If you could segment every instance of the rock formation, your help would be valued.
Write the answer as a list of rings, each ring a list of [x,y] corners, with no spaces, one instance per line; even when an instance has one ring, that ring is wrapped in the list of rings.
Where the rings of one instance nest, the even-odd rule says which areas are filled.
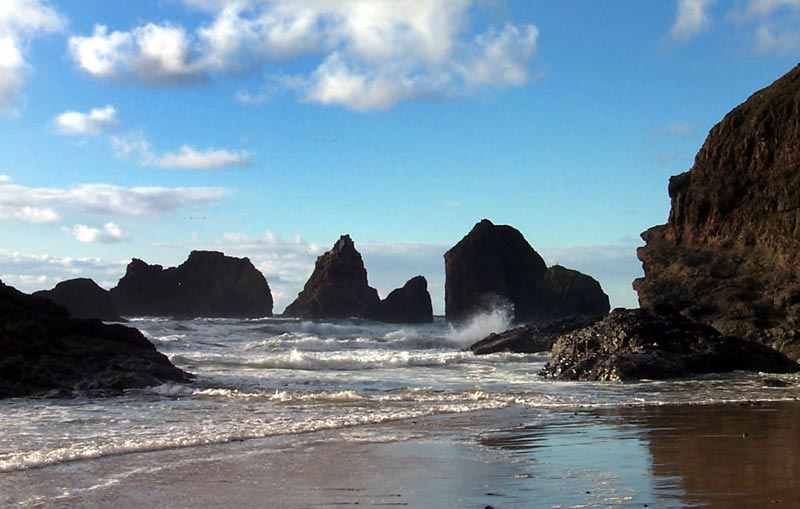
[[[641,306],[649,309],[672,308],[690,318],[712,326],[724,333],[760,341],[796,359],[800,358],[800,69],[799,65],[770,86],[756,93],[730,113],[711,130],[690,171],[669,179],[671,210],[667,224],[649,229],[641,235],[647,244],[638,251],[646,276],[634,282]]]
[[[491,221],[484,219],[475,225],[467,235],[445,254],[446,283],[445,292],[446,317],[450,321],[462,321],[475,314],[507,304],[513,305],[515,322],[543,321],[585,315],[602,316],[609,311],[608,298],[593,278],[558,266],[547,269],[544,260],[530,245],[519,231],[508,225],[494,225]]]
[[[373,315],[380,299],[376,290],[368,285],[367,274],[362,258],[349,235],[342,235],[331,250],[318,257],[312,274],[295,301],[288,306],[283,314],[290,317],[319,318],[342,318],[357,317],[366,318]]]
[[[581,380],[622,381],[675,378],[706,373],[716,373],[743,370],[783,373],[798,372],[800,366],[785,356],[761,344],[721,334],[712,327],[696,323],[678,314],[656,315],[641,309],[631,310],[617,309],[593,325],[561,336],[553,346],[551,359],[539,374],[547,377],[564,380]]]
[[[427,280],[422,276],[416,276],[408,281],[403,287],[393,290],[385,299],[380,302],[371,317],[375,320],[392,323],[432,323],[433,317],[431,298],[427,288]]]
[[[24,294],[0,282],[0,380],[0,397],[13,397],[44,394],[54,391],[111,391],[155,385],[168,381],[187,381],[191,376],[174,366],[137,330],[117,324],[107,325],[98,320],[84,320],[71,317],[67,309],[48,300]]]
[[[550,351],[558,337],[578,329],[591,325],[601,318],[590,316],[581,316],[568,318],[537,324],[529,324],[499,333],[493,333],[481,340],[473,344],[468,349],[478,356],[500,352],[527,353],[534,353]]]
[[[269,286],[263,275],[256,269],[248,258],[237,258],[226,256],[222,253],[210,251],[192,251],[187,260],[179,266],[166,269],[159,265],[150,265],[136,258],[128,266],[125,275],[111,293],[118,310],[123,316],[166,316],[182,318],[205,317],[237,317],[242,318],[272,316],[273,302]]]
[[[51,290],[35,292],[34,296],[45,298],[68,309],[71,315],[76,318],[89,319],[117,322],[124,321],[119,315],[109,292],[96,284],[93,280],[85,278],[78,278],[60,282]]]

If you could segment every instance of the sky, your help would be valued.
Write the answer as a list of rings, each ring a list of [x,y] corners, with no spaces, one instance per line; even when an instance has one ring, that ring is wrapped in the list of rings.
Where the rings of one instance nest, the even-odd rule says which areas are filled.
[[[25,291],[49,288],[65,278],[91,277],[107,289],[114,286],[132,257],[172,267],[198,248],[249,257],[268,279],[279,312],[295,298],[313,269],[314,259],[347,232],[363,255],[371,283],[382,296],[419,273],[427,277],[436,313],[444,311],[444,253],[483,218],[517,227],[548,263],[578,269],[598,279],[616,308],[638,305],[630,282],[643,274],[635,252],[642,230],[666,222],[669,210],[668,177],[689,169],[710,128],[730,110],[795,66],[800,56],[800,0],[614,0],[148,0],[130,1],[2,0],[0,14],[0,279]]]

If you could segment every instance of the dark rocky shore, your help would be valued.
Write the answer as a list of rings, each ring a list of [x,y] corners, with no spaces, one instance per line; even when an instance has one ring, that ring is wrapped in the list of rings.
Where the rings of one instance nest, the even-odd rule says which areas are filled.
[[[83,278],[77,278],[58,283],[53,289],[36,292],[32,295],[47,299],[66,308],[74,318],[97,319],[105,321],[118,322],[125,321],[119,314],[109,291],[102,288],[91,279]]]
[[[74,391],[113,393],[129,388],[152,386],[168,381],[188,381],[191,376],[177,368],[148,341],[138,330],[121,325],[107,325],[98,320],[73,319],[65,308],[45,299],[24,294],[0,282],[0,397],[70,394]]]

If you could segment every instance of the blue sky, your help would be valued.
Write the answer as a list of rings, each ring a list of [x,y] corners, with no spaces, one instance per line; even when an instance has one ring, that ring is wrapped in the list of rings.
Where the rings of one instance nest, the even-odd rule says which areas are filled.
[[[688,169],[708,130],[729,110],[795,66],[800,54],[800,0],[526,1],[478,0],[145,0],[134,2],[3,0],[0,13],[0,279],[27,291],[51,287],[64,278],[87,276],[113,287],[131,256],[170,266],[182,262],[191,249],[215,249],[250,258],[266,275],[275,294],[278,312],[295,297],[313,268],[313,260],[343,233],[350,233],[363,253],[372,284],[384,295],[418,273],[429,279],[436,312],[443,311],[444,252],[482,218],[517,227],[546,260],[588,272],[600,280],[615,306],[636,306],[630,282],[642,272],[635,253],[641,231],[667,220],[667,177]]]

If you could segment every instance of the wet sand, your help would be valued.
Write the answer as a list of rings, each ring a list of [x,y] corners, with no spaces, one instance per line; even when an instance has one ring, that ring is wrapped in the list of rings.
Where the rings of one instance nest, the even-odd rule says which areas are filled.
[[[589,410],[551,411],[510,409],[389,424],[186,449],[122,455],[0,475],[0,504],[13,507],[145,507],[320,508],[324,507],[505,508],[629,507],[648,508],[699,507],[727,508],[800,507],[800,402],[753,405],[663,406]]]

